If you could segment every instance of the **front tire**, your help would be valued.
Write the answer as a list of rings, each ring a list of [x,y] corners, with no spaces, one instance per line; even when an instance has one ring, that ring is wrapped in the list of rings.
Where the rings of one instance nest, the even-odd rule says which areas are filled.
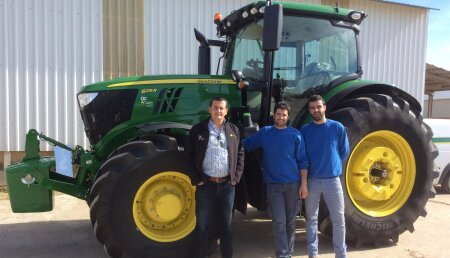
[[[398,236],[406,230],[414,231],[413,223],[419,216],[426,216],[425,205],[432,191],[433,159],[437,156],[437,151],[431,140],[432,134],[428,127],[423,124],[421,115],[410,109],[408,102],[402,99],[379,94],[368,94],[368,95],[352,98],[342,102],[331,113],[328,117],[339,121],[345,126],[348,134],[351,152],[347,162],[344,166],[342,180],[346,206],[345,210],[347,234],[349,240],[355,240],[360,243],[371,242],[375,243],[387,240],[398,241]],[[329,231],[330,222],[327,227],[322,225],[322,230]]]
[[[190,181],[189,176],[192,172],[192,165],[182,152],[176,150],[168,151],[159,151],[151,141],[137,141],[126,145],[107,161],[99,170],[99,176],[93,185],[90,195],[90,213],[97,239],[104,244],[105,250],[111,257],[167,257],[190,257],[190,251],[195,225],[195,190]]]

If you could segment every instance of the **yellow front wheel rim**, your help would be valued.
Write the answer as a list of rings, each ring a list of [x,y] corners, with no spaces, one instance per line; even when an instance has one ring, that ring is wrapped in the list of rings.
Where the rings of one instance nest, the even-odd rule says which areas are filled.
[[[346,183],[349,196],[354,205],[362,212],[373,217],[382,217],[390,215],[402,208],[410,196],[413,188],[416,176],[416,169],[414,153],[406,140],[400,135],[392,131],[381,130],[372,133],[363,138],[356,146],[352,152],[348,161],[346,176]]]
[[[160,173],[146,180],[138,190],[135,196],[132,209],[134,221],[139,231],[152,240],[160,242],[172,242],[184,238],[194,230],[196,224],[195,211],[195,188],[191,185],[189,177],[179,172],[168,171]]]

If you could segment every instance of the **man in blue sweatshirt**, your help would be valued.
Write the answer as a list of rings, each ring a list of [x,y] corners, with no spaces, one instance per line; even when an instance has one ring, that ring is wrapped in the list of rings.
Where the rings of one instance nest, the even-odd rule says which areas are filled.
[[[266,126],[249,138],[244,139],[243,143],[245,150],[249,151],[259,148],[263,148],[263,176],[266,186],[269,214],[272,218],[273,232],[277,258],[293,256],[295,236],[295,218],[299,211],[301,206],[301,198],[306,198],[308,193],[307,188],[307,159],[305,151],[305,145],[300,133],[297,129],[287,126],[289,118],[290,107],[287,103],[281,102],[275,105],[274,110],[274,126]]]
[[[333,244],[336,258],[346,257],[344,203],[343,191],[341,186],[340,177],[342,173],[342,163],[348,157],[349,151],[349,143],[344,126],[338,122],[325,117],[326,106],[322,97],[318,95],[314,95],[309,98],[308,105],[309,111],[313,118],[312,122],[302,127],[301,129],[306,145],[307,154],[309,162],[308,173],[308,196],[305,201],[306,213],[306,232],[309,257],[318,257],[318,243],[317,230],[319,205],[321,193],[323,196],[330,214],[333,231]]]

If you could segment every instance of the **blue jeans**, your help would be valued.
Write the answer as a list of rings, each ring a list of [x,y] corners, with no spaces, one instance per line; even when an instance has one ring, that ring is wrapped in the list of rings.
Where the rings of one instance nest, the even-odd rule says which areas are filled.
[[[306,214],[306,237],[309,256],[312,257],[318,255],[318,238],[317,234],[319,205],[321,194],[323,195],[325,201],[330,214],[330,218],[332,223],[333,242],[335,257],[342,258],[346,258],[345,229],[345,220],[344,211],[345,207],[341,182],[339,177],[324,179],[318,179],[312,178],[308,179],[308,195],[305,202]]]
[[[299,183],[287,183],[283,184],[267,184],[266,186],[268,203],[268,212],[272,219],[273,233],[277,258],[288,257],[293,256],[294,248],[296,223],[295,222],[296,216],[299,212],[301,205],[301,201],[298,194],[299,188]]]
[[[196,231],[197,237],[196,241],[195,258],[204,258],[207,256],[208,248],[208,226],[210,222],[211,215],[216,214],[214,210],[218,207],[217,215],[218,213],[217,223],[219,223],[220,233],[220,246],[222,258],[227,258],[232,257],[233,253],[232,242],[232,229],[231,224],[235,193],[235,186],[231,185],[229,182],[217,183],[207,181],[202,185],[196,187],[196,208],[197,226]]]

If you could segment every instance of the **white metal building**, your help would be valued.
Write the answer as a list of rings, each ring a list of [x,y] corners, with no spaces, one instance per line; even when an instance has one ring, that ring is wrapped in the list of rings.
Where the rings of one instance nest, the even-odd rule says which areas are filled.
[[[85,136],[76,101],[76,94],[83,85],[119,76],[150,74],[197,74],[197,58],[198,44],[194,38],[193,28],[198,28],[207,38],[216,39],[216,32],[213,18],[215,11],[225,15],[236,9],[253,1],[247,0],[126,0],[0,0],[0,87],[0,170],[19,157],[24,149],[26,131],[33,128],[59,141],[73,146],[78,144],[87,148],[88,142]],[[411,94],[423,104],[424,92],[426,43],[429,10],[427,8],[374,0],[340,0],[340,6],[364,11],[369,15],[361,26],[361,35],[364,78],[377,80],[396,85]],[[335,0],[290,0],[296,2],[335,5]],[[213,65],[218,59],[218,53],[213,51]],[[42,145],[41,150],[51,150],[51,146]]]

